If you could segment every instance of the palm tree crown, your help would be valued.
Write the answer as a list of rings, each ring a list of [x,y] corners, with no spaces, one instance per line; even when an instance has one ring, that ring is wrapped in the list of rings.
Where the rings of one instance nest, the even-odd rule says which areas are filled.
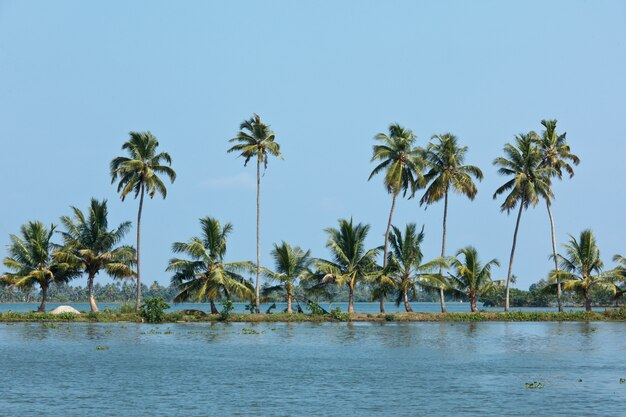
[[[3,264],[12,271],[2,276],[2,281],[11,286],[26,288],[30,288],[37,283],[42,289],[42,300],[38,311],[44,312],[47,298],[47,291],[51,283],[64,283],[78,276],[80,272],[76,265],[61,260],[55,256],[59,246],[51,241],[56,228],[53,224],[49,228],[39,221],[31,221],[21,227],[21,237],[14,234],[10,236],[11,243],[8,248],[9,256],[3,260]]]
[[[269,155],[284,158],[280,151],[280,146],[275,140],[275,133],[271,130],[269,125],[263,123],[259,115],[253,114],[252,118],[246,120],[240,124],[240,132],[233,138],[228,141],[237,143],[227,150],[227,153],[238,152],[241,156],[245,158],[244,167],[252,157],[257,157],[260,163],[263,163],[265,168],[267,167]]]
[[[249,283],[238,273],[244,271],[251,271],[253,266],[250,262],[237,262],[225,263],[224,258],[226,251],[227,238],[233,229],[232,224],[227,223],[222,226],[218,220],[211,217],[205,217],[200,219],[202,234],[198,237],[193,237],[187,242],[175,242],[172,246],[172,252],[186,254],[190,259],[171,258],[166,271],[174,272],[171,282],[179,288],[179,293],[175,296],[174,301],[179,302],[192,299],[202,302],[210,300],[212,313],[217,313],[214,301],[223,295],[230,297],[231,293],[243,298],[252,296]]]
[[[580,162],[578,156],[572,153],[566,138],[566,133],[558,135],[556,131],[557,120],[542,120],[541,123],[545,129],[540,136],[535,136],[535,140],[542,154],[542,165],[548,166],[554,168],[554,173],[558,178],[562,178],[563,170],[569,174],[570,178],[574,176],[574,172],[573,168],[570,164],[570,162],[577,166]]]
[[[310,277],[312,273],[310,268],[313,262],[310,256],[310,250],[305,251],[298,247],[293,247],[283,241],[280,245],[274,244],[274,248],[271,253],[275,263],[275,271],[264,270],[264,274],[269,280],[278,282],[278,285],[265,288],[263,293],[268,294],[276,291],[280,291],[285,293],[287,300],[287,312],[291,314],[292,310],[291,302],[294,295],[294,290],[298,280]]]
[[[113,183],[119,179],[117,190],[120,194],[123,202],[129,193],[133,192],[136,199],[144,190],[152,198],[158,192],[164,199],[168,193],[165,185],[159,176],[161,174],[167,175],[172,183],[176,180],[176,173],[170,166],[172,161],[170,155],[166,152],[157,153],[158,139],[149,132],[129,132],[130,139],[122,145],[122,149],[127,151],[130,157],[115,157],[110,164],[110,172]]]
[[[456,273],[450,276],[450,290],[467,296],[470,301],[470,307],[472,312],[477,312],[477,300],[479,296],[492,292],[501,282],[496,282],[492,281],[491,274],[492,267],[500,265],[497,259],[493,259],[483,265],[480,260],[476,248],[469,246],[457,251],[456,255],[451,262]],[[458,258],[462,255],[462,259]]]
[[[424,155],[429,170],[424,176],[426,183],[430,183],[421,199],[419,204],[431,204],[441,200],[450,189],[464,195],[473,200],[477,193],[477,188],[471,177],[482,180],[484,174],[478,167],[471,165],[464,165],[465,157],[468,150],[467,146],[459,147],[457,136],[448,133],[441,135],[434,135],[433,137],[437,142],[429,144]]]
[[[92,198],[87,216],[79,208],[71,207],[74,213],[74,217],[64,216],[60,218],[65,230],[62,234],[64,242],[64,246],[59,255],[63,259],[69,262],[77,264],[88,274],[88,281],[89,295],[92,311],[98,311],[93,295],[93,279],[103,268],[107,274],[115,278],[124,278],[134,276],[132,268],[136,255],[134,248],[127,246],[120,246],[116,247],[130,229],[131,222],[122,222],[116,229],[108,230],[108,212],[106,199],[101,202]]]
[[[333,282],[339,285],[346,285],[349,289],[349,305],[348,312],[353,313],[354,309],[353,295],[357,282],[365,278],[370,273],[376,269],[375,259],[381,248],[365,250],[365,242],[370,226],[359,223],[355,225],[352,220],[340,219],[338,228],[329,228],[325,230],[328,235],[327,246],[332,256],[331,260],[318,260],[317,267],[323,275],[324,282]]]
[[[602,273],[603,265],[600,255],[600,251],[597,245],[596,239],[591,229],[588,229],[581,232],[578,240],[574,237],[570,235],[570,239],[569,244],[564,244],[565,255],[559,255],[559,264],[561,271],[552,274],[551,280],[560,279],[565,290],[573,290],[579,292],[584,298],[586,310],[591,312],[590,290],[594,287],[603,287],[614,292],[616,288],[613,282],[613,277],[611,273]]]

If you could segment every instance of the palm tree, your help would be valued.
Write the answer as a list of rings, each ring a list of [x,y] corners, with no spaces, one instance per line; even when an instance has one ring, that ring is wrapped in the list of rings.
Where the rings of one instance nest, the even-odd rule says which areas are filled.
[[[620,299],[626,291],[623,285],[626,281],[626,257],[620,255],[616,255],[613,257],[613,261],[618,263],[618,265],[612,272],[614,282],[623,284],[621,288],[616,285],[616,292],[615,296],[616,304],[618,303]]]
[[[167,194],[166,186],[159,176],[161,174],[166,175],[173,184],[176,178],[176,173],[171,167],[171,156],[165,152],[157,153],[158,139],[149,132],[129,132],[130,139],[122,145],[122,149],[127,151],[129,157],[115,157],[110,164],[110,172],[113,183],[119,179],[117,190],[120,194],[123,202],[129,193],[133,192],[135,198],[140,197],[137,220],[137,232],[136,259],[137,269],[136,273],[137,279],[137,298],[136,307],[138,311],[141,304],[141,264],[140,260],[141,238],[141,217],[145,192],[152,198],[158,193],[165,199]]]
[[[286,295],[287,307],[287,313],[292,313],[292,301],[294,297],[294,290],[298,280],[308,278],[312,273],[310,269],[313,261],[310,255],[310,250],[305,251],[298,247],[292,247],[282,240],[281,246],[275,244],[271,254],[274,259],[276,272],[264,269],[264,275],[269,279],[273,281],[279,281],[278,285],[265,288],[264,293],[268,294],[274,292],[281,291]]]
[[[93,312],[99,311],[94,298],[94,280],[97,274],[102,270],[114,278],[124,278],[133,276],[134,272],[131,267],[134,263],[136,255],[134,248],[127,246],[116,247],[131,227],[131,222],[123,222],[116,229],[108,230],[108,212],[106,199],[101,202],[92,198],[87,217],[79,208],[71,207],[74,213],[74,217],[65,216],[61,217],[61,221],[67,231],[62,233],[65,245],[58,256],[67,262],[77,264],[88,274],[88,287],[90,307]]]
[[[201,302],[210,301],[211,314],[219,314],[214,301],[224,295],[230,299],[231,293],[243,298],[252,297],[252,292],[248,283],[238,272],[245,271],[252,271],[253,265],[249,262],[238,262],[224,263],[227,246],[227,238],[233,229],[232,224],[227,223],[222,226],[218,220],[208,216],[200,219],[202,234],[198,237],[193,237],[187,242],[175,242],[172,246],[172,252],[186,254],[190,259],[171,258],[166,270],[174,273],[171,282],[180,290],[174,299],[175,303],[193,299]]]
[[[506,285],[504,311],[509,311],[509,291],[512,274],[513,262],[522,211],[527,208],[538,204],[539,198],[550,199],[553,195],[550,185],[550,178],[554,169],[542,164],[543,157],[533,138],[533,134],[521,134],[516,137],[516,146],[507,143],[504,147],[505,156],[496,158],[492,164],[499,166],[498,173],[504,176],[512,176],[509,180],[495,191],[493,198],[496,199],[499,195],[507,193],[504,201],[501,206],[501,211],[506,211],[507,213],[519,206],[509,263]]]
[[[238,152],[241,156],[245,158],[244,167],[255,156],[257,160],[257,244],[257,266],[255,296],[255,302],[256,312],[260,314],[260,279],[261,271],[260,248],[260,185],[261,175],[260,168],[262,163],[267,169],[269,155],[283,158],[280,150],[280,146],[275,140],[275,133],[271,131],[270,127],[262,122],[259,115],[253,114],[252,118],[241,123],[239,133],[233,138],[228,141],[238,143],[232,147],[226,152]]]
[[[392,195],[392,202],[385,234],[383,260],[383,269],[387,266],[388,243],[397,196],[401,191],[405,197],[409,187],[413,189],[424,182],[422,172],[424,164],[422,157],[423,149],[414,146],[415,136],[410,129],[406,129],[397,124],[391,124],[389,128],[389,135],[380,132],[374,139],[383,143],[373,145],[373,155],[370,162],[381,161],[370,174],[368,181],[374,176],[384,170],[385,171],[384,184],[388,193]],[[382,291],[379,296],[380,306],[380,312],[385,312],[384,303],[385,291]]]
[[[483,173],[478,167],[471,165],[464,165],[465,157],[469,147],[459,147],[457,137],[449,133],[440,135],[434,135],[432,139],[438,141],[429,143],[425,155],[426,162],[429,168],[424,177],[426,182],[430,183],[420,201],[420,205],[430,205],[444,198],[443,231],[442,235],[441,258],[445,257],[445,251],[447,227],[448,200],[450,191],[466,196],[473,201],[478,191],[472,177],[482,181]],[[442,312],[446,312],[444,288],[439,288],[439,292]],[[442,275],[442,268],[438,273]]]
[[[340,219],[338,228],[329,228],[325,230],[328,235],[327,245],[332,255],[332,260],[317,259],[317,267],[323,277],[323,282],[347,286],[349,290],[349,300],[348,313],[354,313],[354,290],[358,282],[364,279],[376,269],[376,264],[375,260],[379,253],[379,247],[365,251],[365,242],[370,226],[359,223],[355,225],[352,220]]]
[[[492,281],[491,272],[493,266],[500,266],[498,259],[493,259],[483,265],[480,261],[476,248],[469,246],[457,251],[456,255],[451,262],[456,274],[450,276],[450,289],[459,294],[463,294],[469,297],[471,312],[478,312],[477,305],[477,299],[481,296],[492,292],[502,283]],[[462,255],[463,259],[458,258]]]
[[[572,290],[577,292],[583,297],[586,311],[592,311],[590,296],[591,289],[595,287],[600,287],[611,290],[615,293],[616,287],[613,282],[615,277],[612,272],[606,273],[602,273],[603,263],[600,257],[600,252],[596,242],[596,239],[591,229],[588,229],[581,232],[578,242],[571,234],[569,244],[564,244],[565,256],[558,255],[560,268],[562,270],[552,272],[550,279],[556,282],[562,282],[564,290]]]
[[[31,221],[21,227],[21,237],[14,234],[10,236],[11,243],[8,247],[9,256],[3,259],[3,264],[13,272],[3,274],[1,279],[6,284],[20,288],[30,288],[36,284],[40,286],[42,297],[38,312],[45,312],[48,289],[52,283],[62,283],[67,282],[80,274],[78,267],[55,257],[55,252],[59,247],[51,241],[56,228],[53,224],[49,228],[39,221]]]
[[[573,168],[570,164],[578,165],[580,161],[578,157],[570,151],[570,147],[567,143],[566,136],[566,132],[560,135],[556,133],[557,120],[542,120],[541,123],[545,128],[541,136],[536,136],[535,140],[541,151],[542,155],[542,165],[553,168],[553,175],[561,179],[564,170],[568,173],[570,178],[574,177],[574,172]],[[546,205],[550,221],[553,255],[556,273],[559,267],[558,263],[555,230],[555,225],[551,209],[551,201],[548,197],[546,200]],[[557,282],[557,293],[558,311],[563,312],[562,302],[561,287],[560,282]]]
[[[420,232],[416,234],[416,226],[413,222],[405,226],[404,235],[399,228],[394,226],[390,238],[391,249],[388,262],[389,270],[388,274],[393,281],[397,290],[396,305],[399,306],[403,301],[406,312],[413,312],[409,300],[409,291],[416,295],[418,285],[429,289],[446,287],[440,274],[434,274],[435,270],[448,266],[444,258],[438,258],[423,264],[422,245],[425,238],[423,226]]]

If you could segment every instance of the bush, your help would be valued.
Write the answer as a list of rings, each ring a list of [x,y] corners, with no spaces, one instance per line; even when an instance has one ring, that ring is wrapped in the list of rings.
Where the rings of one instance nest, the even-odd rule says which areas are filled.
[[[384,317],[385,320],[388,321],[393,321],[395,320],[395,316],[392,314],[386,314]]]
[[[320,305],[312,301],[309,301],[307,305],[307,309],[309,310],[311,315],[323,315],[324,311]]]
[[[128,314],[135,313],[136,311],[136,304],[131,302],[125,302],[121,304],[120,305],[118,309],[120,313],[124,314]]]
[[[148,298],[144,300],[144,303],[141,308],[140,316],[145,319],[149,323],[162,323],[165,314],[164,311],[170,307],[161,297],[157,297],[155,298]]]
[[[58,318],[62,320],[69,321],[70,321],[74,320],[77,316],[77,314],[69,312],[63,312],[65,313],[58,314]]]
[[[222,302],[222,307],[223,307],[219,315],[219,320],[222,321],[226,321],[229,317],[232,310],[234,309],[232,301],[230,299],[226,299],[226,300]]]
[[[342,321],[349,321],[350,319],[350,314],[348,313],[344,313],[342,312],[340,307],[336,307],[336,308],[331,310],[329,315],[333,320]]]

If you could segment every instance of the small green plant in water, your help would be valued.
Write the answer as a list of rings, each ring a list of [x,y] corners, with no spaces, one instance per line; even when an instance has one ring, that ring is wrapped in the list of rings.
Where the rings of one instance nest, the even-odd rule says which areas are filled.
[[[149,323],[162,323],[165,313],[164,311],[170,307],[161,297],[157,297],[155,298],[149,298],[144,300],[144,303],[141,308],[140,316],[145,319]]]
[[[538,381],[535,381],[531,383],[525,383],[525,388],[528,389],[542,389],[544,386],[544,384]]]
[[[248,335],[253,334],[257,335],[262,333],[250,328],[243,328],[242,330],[242,334]]]
[[[626,383],[626,379],[624,378],[620,378],[619,382],[621,383],[619,384],[623,384]]]
[[[222,302],[222,307],[223,307],[219,315],[219,320],[222,321],[226,321],[229,317],[233,309],[234,309],[232,301],[230,299],[226,299],[226,300]]]
[[[102,351],[103,350],[109,350],[109,347],[100,345],[98,345],[97,347],[96,345],[96,350]]]

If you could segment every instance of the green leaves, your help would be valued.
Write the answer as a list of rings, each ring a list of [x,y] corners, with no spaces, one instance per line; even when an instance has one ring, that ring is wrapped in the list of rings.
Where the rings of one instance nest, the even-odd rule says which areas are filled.
[[[227,153],[236,152],[245,158],[244,167],[252,157],[257,157],[259,162],[264,164],[264,168],[267,168],[269,154],[284,159],[280,151],[280,146],[275,140],[275,133],[271,131],[270,127],[262,122],[260,116],[255,113],[250,119],[241,123],[240,128],[240,132],[228,142],[237,143],[228,149]]]

